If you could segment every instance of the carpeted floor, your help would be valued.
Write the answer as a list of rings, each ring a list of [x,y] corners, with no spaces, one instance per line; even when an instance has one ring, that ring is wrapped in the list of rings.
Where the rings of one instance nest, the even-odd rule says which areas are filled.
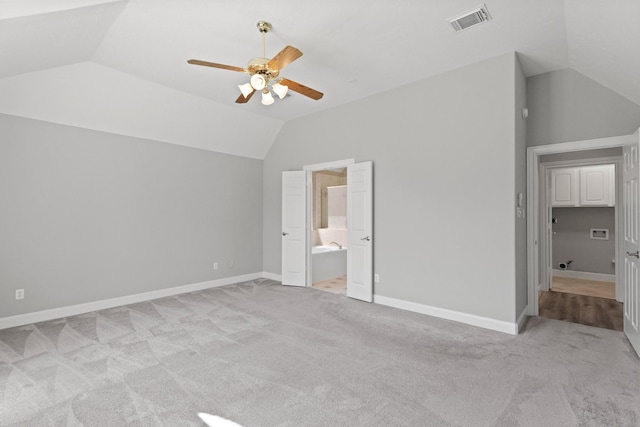
[[[640,361],[621,332],[532,317],[522,335],[513,336],[364,302],[312,289],[284,287],[270,280],[258,280],[0,331],[0,426],[202,426],[196,414],[201,411],[222,416],[247,426],[640,426]]]

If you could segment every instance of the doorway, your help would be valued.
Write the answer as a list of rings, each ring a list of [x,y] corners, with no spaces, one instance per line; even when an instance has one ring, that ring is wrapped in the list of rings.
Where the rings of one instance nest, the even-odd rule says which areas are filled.
[[[580,151],[569,153],[541,156],[541,186],[544,194],[541,212],[545,212],[545,234],[548,238],[545,243],[547,276],[539,293],[539,316],[543,317],[620,331],[623,330],[623,304],[616,300],[616,253],[619,246],[617,236],[620,200],[616,196],[619,185],[617,177],[623,150],[619,147],[609,149]]]
[[[640,135],[638,130],[634,134],[605,138],[531,147],[527,148],[527,212],[529,220],[527,225],[528,315],[539,316],[539,305],[538,294],[545,282],[544,267],[546,234],[544,224],[546,212],[541,212],[541,195],[545,191],[540,186],[540,157],[547,154],[568,153],[587,150],[622,147],[623,157],[617,176],[619,184],[616,195],[621,206],[616,237],[618,242],[615,260],[616,264],[616,283],[618,287],[616,297],[624,303],[623,320],[623,330],[635,350],[640,353],[640,262],[640,229],[639,225],[640,211]]]
[[[623,315],[621,283],[616,286],[616,260],[619,249],[618,227],[620,215],[618,191],[618,176],[622,155],[622,147],[605,148],[543,155],[539,157],[540,227],[543,231],[540,237],[542,260],[540,268],[542,278],[538,292],[539,316],[548,318],[621,331],[623,327]]]
[[[312,286],[313,282],[312,241],[312,230],[314,205],[313,200],[313,172],[346,168],[346,246],[336,240],[327,240],[329,246],[334,246],[345,251],[347,256],[346,293],[348,297],[369,302],[373,302],[373,162],[355,163],[353,159],[306,166],[300,171],[286,171],[282,173],[282,284],[289,286]]]
[[[311,252],[311,261],[309,265],[311,272],[311,287],[319,290],[347,296],[347,259],[348,255],[347,234],[347,167],[338,168],[312,171],[310,238]]]

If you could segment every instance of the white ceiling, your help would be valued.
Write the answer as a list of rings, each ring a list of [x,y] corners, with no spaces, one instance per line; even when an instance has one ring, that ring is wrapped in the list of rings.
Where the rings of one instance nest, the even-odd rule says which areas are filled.
[[[640,27],[636,21],[640,13],[640,0],[485,0],[493,19],[484,25],[456,34],[445,20],[480,4],[474,0],[327,0],[323,2],[231,0],[0,0],[0,112],[4,113],[263,159],[284,121],[323,110],[510,51],[517,51],[527,76],[572,67],[640,105]],[[318,102],[297,94],[264,107],[257,96],[246,104],[235,104],[239,84],[247,82],[247,74],[190,65],[185,60],[192,58],[244,67],[249,59],[262,55],[261,36],[254,24],[262,18],[273,23],[273,29],[267,36],[267,57],[271,57],[286,45],[298,47],[305,55],[285,68],[281,75],[325,93]]]

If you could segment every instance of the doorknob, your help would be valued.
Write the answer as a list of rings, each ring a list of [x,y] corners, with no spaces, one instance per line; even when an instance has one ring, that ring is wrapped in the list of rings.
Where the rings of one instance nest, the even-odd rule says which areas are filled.
[[[626,252],[628,256],[635,256],[636,258],[640,258],[640,252],[638,251],[637,251],[633,253],[626,251],[628,252]]]
[[[289,234],[290,233],[282,232],[282,236],[285,236]]]
[[[360,240],[365,241],[370,241],[370,237],[368,236],[365,237]]]

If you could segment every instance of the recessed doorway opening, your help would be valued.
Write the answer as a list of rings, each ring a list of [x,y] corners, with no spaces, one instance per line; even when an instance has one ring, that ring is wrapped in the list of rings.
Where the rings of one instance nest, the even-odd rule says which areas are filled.
[[[312,287],[317,289],[342,295],[347,295],[347,270],[348,242],[347,215],[347,167],[313,171],[312,175],[310,232],[311,236],[311,255]]]
[[[545,231],[541,237],[543,260],[539,297],[539,316],[548,318],[615,330],[623,330],[623,308],[621,302],[616,301],[616,255],[618,251],[618,226],[621,222],[620,197],[617,196],[619,167],[622,159],[622,147],[606,148],[544,155],[540,157],[540,205],[541,229]],[[618,295],[622,296],[622,286],[618,286]]]
[[[314,282],[346,277],[346,293],[348,297],[368,302],[373,302],[373,164],[369,161],[355,163],[353,159],[304,166],[303,171],[282,171],[282,284],[286,286],[302,286],[311,287]],[[346,197],[346,213],[342,210],[337,214],[329,212],[331,205],[327,205],[326,228],[323,229],[322,204],[317,205],[319,214],[315,215],[317,236],[313,245],[314,204],[313,199],[313,172],[324,171],[341,174],[346,169],[346,185],[335,185],[327,187],[336,187],[336,194]],[[313,261],[313,255],[337,255],[346,255],[346,275],[343,268],[328,275],[323,279],[317,276],[314,280],[314,269],[317,270],[318,260]],[[330,220],[335,226],[333,231],[329,224]],[[323,233],[329,233],[323,239],[319,236]],[[334,235],[336,231],[343,234]],[[318,192],[320,198],[322,193]]]
[[[553,232],[548,226],[553,218],[551,210],[545,200],[545,192],[549,193],[551,189],[544,178],[545,171],[540,158],[545,155],[576,152],[588,150],[622,148],[622,159],[617,159],[615,172],[618,185],[614,193],[616,202],[620,207],[616,216],[615,238],[616,242],[615,267],[616,301],[623,304],[623,330],[636,352],[640,350],[640,276],[640,228],[638,222],[640,207],[640,135],[638,130],[632,135],[628,135],[531,147],[527,148],[527,227],[528,315],[538,316],[540,308],[539,292],[547,289],[552,277],[549,249],[549,234]],[[596,232],[602,227],[593,227],[597,230],[593,236],[600,238],[610,233]],[[568,260],[561,260],[563,264],[568,264]],[[583,298],[579,294],[575,298]]]

